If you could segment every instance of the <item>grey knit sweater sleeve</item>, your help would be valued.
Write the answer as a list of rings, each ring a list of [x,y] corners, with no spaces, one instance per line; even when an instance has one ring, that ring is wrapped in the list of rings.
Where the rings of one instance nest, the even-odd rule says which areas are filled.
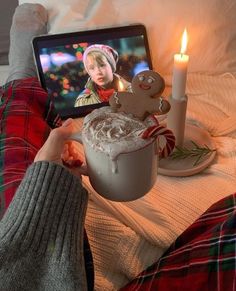
[[[46,162],[36,162],[31,165],[27,171],[25,176],[18,189],[12,202],[0,223],[0,291],[7,291],[12,290],[27,291],[25,290],[34,291],[40,290],[47,291],[58,291],[87,290],[86,276],[84,264],[83,247],[83,242],[84,224],[88,195],[78,178],[74,176],[60,165]]]

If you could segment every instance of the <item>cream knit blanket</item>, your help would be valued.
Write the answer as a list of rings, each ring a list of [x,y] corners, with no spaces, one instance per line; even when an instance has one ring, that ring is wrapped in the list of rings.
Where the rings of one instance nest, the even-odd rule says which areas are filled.
[[[179,178],[158,175],[156,185],[159,195],[148,194],[143,198],[133,202],[125,203],[112,202],[104,199],[95,193],[85,177],[84,182],[91,194],[87,215],[86,226],[94,257],[96,281],[96,290],[116,290],[125,284],[137,274],[158,259],[174,240],[200,215],[214,202],[236,191],[236,80],[232,75],[212,76],[197,74],[189,74],[187,84],[187,92],[189,99],[187,113],[187,120],[191,121],[208,130],[214,141],[217,151],[216,157],[212,164],[201,173],[191,177]]]

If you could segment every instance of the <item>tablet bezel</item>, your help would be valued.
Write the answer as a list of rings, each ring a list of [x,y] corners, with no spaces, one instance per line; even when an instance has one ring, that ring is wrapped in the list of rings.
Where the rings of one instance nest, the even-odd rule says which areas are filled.
[[[146,58],[150,71],[152,68],[152,64],[150,51],[147,34],[146,27],[142,24],[134,24],[130,25],[104,28],[75,32],[55,34],[43,35],[34,37],[32,41],[33,51],[38,77],[42,87],[47,91],[46,81],[44,75],[42,66],[40,60],[40,49],[44,47],[52,47],[75,43],[89,42],[98,43],[102,43],[103,40],[110,40],[118,38],[137,36],[143,36],[143,39],[146,52]],[[58,112],[62,119],[79,117],[84,116],[96,108],[110,105],[106,102],[103,102],[85,106],[64,108],[63,110]],[[96,38],[96,41],[93,40]]]

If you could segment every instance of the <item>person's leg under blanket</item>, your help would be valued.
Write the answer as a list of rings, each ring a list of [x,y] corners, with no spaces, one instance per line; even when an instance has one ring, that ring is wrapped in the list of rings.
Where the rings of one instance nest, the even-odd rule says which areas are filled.
[[[12,23],[10,31],[10,37],[9,60],[9,75],[6,82],[18,79],[33,77],[37,75],[32,52],[31,42],[33,37],[47,33],[47,27],[48,15],[46,9],[42,5],[38,4],[33,5],[29,3],[25,3],[17,7],[13,16]]]
[[[19,184],[23,177],[27,168],[33,161],[38,150],[44,143],[50,131],[50,128],[60,122],[60,120],[55,112],[46,92],[41,87],[36,78],[30,78],[28,79],[16,80],[9,83],[1,88],[0,120],[1,118],[0,154],[0,212],[2,216],[9,205]]]
[[[54,127],[60,124],[60,119],[54,110],[53,105],[47,94],[41,87],[36,77],[36,70],[33,59],[31,43],[32,38],[36,35],[47,32],[47,12],[42,5],[36,4],[24,4],[17,7],[14,14],[10,34],[9,71],[9,76],[7,80],[7,84],[0,89],[0,110],[1,128],[0,151],[0,188],[0,218],[11,201],[17,187],[21,181],[26,169],[32,162],[35,155],[46,139],[50,131],[50,127]]]
[[[181,235],[177,239],[175,242],[159,260],[139,275],[131,282],[119,291],[152,291],[169,291],[176,290],[187,291],[230,290],[235,290],[236,282],[236,193],[219,201],[213,205],[195,222]]]
[[[32,163],[37,152],[42,146],[47,138],[51,128],[61,125],[61,120],[55,111],[52,102],[48,96],[47,92],[41,87],[36,77],[36,72],[32,54],[31,39],[38,34],[46,33],[47,29],[47,13],[44,7],[38,4],[24,4],[17,7],[13,19],[10,35],[10,46],[9,61],[10,69],[7,84],[0,88],[0,118],[1,122],[0,129],[0,220],[9,205],[14,195],[16,190],[22,179],[28,166]],[[85,232],[84,247],[84,252],[88,285],[88,290],[93,290],[93,268],[92,257],[87,237]]]

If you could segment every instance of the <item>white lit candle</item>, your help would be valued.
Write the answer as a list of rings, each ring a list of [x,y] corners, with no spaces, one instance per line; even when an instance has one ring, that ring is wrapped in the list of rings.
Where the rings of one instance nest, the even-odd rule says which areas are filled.
[[[187,44],[188,38],[186,28],[185,29],[182,38],[181,49],[180,53],[174,55],[174,66],[173,70],[172,89],[172,98],[177,100],[181,100],[185,96],[185,92],[187,76],[187,70],[189,58],[189,56],[185,54],[187,48]]]

